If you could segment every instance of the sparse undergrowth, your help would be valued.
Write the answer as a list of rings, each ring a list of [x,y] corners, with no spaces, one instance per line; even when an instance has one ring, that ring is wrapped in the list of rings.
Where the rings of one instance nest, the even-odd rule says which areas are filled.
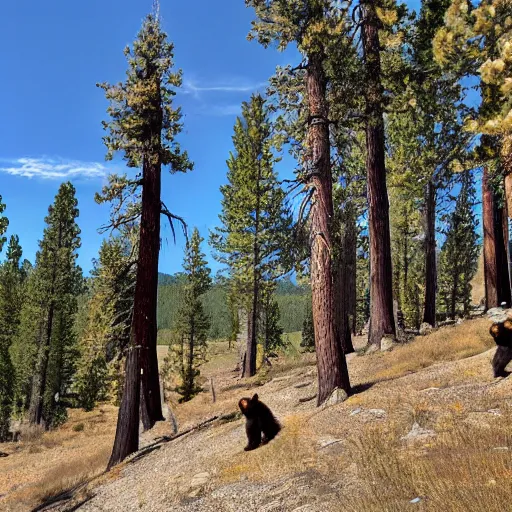
[[[427,337],[418,337],[411,342],[389,353],[372,356],[380,358],[379,365],[381,369],[375,373],[375,379],[380,380],[400,377],[410,372],[414,372],[440,362],[457,360],[478,354],[495,346],[493,340],[489,334],[489,321],[485,319],[478,319],[465,322],[459,325],[442,328],[432,333]]]
[[[294,386],[315,381],[314,372],[314,354],[298,354],[294,349],[294,334],[286,352],[258,377],[240,382],[233,370],[237,355],[225,342],[216,343],[204,373],[215,380],[217,399],[213,404],[208,385],[195,399],[174,409],[181,431],[210,417],[235,411],[238,398],[256,391],[281,406],[279,417],[284,428],[274,441],[252,452],[242,451],[245,440],[241,422],[232,424],[228,432],[238,432],[240,446],[209,462],[216,477],[208,485],[208,489],[248,481],[257,485],[277,479],[307,474],[311,470],[327,482],[351,482],[337,491],[346,511],[400,510],[411,507],[411,499],[418,498],[417,510],[507,510],[512,489],[511,441],[508,427],[512,413],[500,395],[489,396],[490,365],[484,357],[470,364],[450,363],[484,351],[493,345],[488,333],[489,321],[479,318],[453,327],[447,327],[386,353],[350,358],[349,365],[357,393],[338,406],[319,411],[311,401],[301,411],[293,410],[298,401],[282,403],[281,394],[291,389],[308,396],[312,389]],[[108,460],[115,427],[116,407],[104,406],[90,413],[73,410],[67,424],[52,432],[34,432],[19,445],[8,443],[9,457],[0,460],[0,494],[9,493],[0,502],[0,509],[25,510],[102,472]],[[402,439],[415,423],[436,433],[434,437],[410,445]],[[319,438],[337,438],[335,452],[319,449]],[[380,407],[386,412],[382,419],[362,420],[367,411]],[[220,427],[211,427],[207,442],[215,444],[220,432],[228,433]],[[118,468],[99,480],[104,483],[123,476],[123,471]],[[202,465],[178,477],[185,483],[193,474],[204,470]],[[151,510],[151,492],[144,491],[143,509]],[[173,499],[177,503],[190,492],[178,489]],[[459,384],[466,390],[464,396],[450,396]],[[421,394],[421,390],[434,386],[439,394]],[[475,414],[484,415],[484,421],[467,422]],[[367,378],[374,386],[357,388]],[[499,408],[499,414],[486,413]]]
[[[467,425],[459,418],[448,428],[432,439],[411,447],[404,445],[399,429],[376,427],[363,432],[352,444],[352,455],[357,462],[362,486],[362,496],[348,502],[345,510],[360,511],[402,510],[411,506],[411,500],[419,499],[420,510],[472,511],[488,510],[497,511],[510,509],[510,498],[512,491],[512,461],[510,457],[512,442],[509,426],[512,416],[509,410],[492,422],[492,427],[486,423],[479,425]]]
[[[253,451],[239,453],[233,458],[221,462],[220,468],[220,482],[225,483],[236,482],[243,476],[255,481],[268,479],[270,475],[282,475],[301,472],[317,466],[317,453],[311,442],[311,433],[305,424],[303,415],[287,416],[283,424],[283,429],[272,442]]]

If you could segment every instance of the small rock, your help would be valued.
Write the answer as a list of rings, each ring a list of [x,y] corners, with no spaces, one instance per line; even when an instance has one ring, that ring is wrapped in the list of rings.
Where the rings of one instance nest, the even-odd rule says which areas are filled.
[[[381,341],[381,351],[383,352],[392,350],[397,344],[395,342],[392,336],[384,336]]]
[[[372,343],[367,346],[364,353],[366,354],[370,354],[378,352],[380,349],[379,345],[375,344]]]
[[[209,481],[210,475],[208,472],[203,472],[197,474],[193,476],[191,481],[190,483],[190,487],[200,487],[204,485]]]
[[[456,322],[457,325],[461,325],[464,321],[464,319],[460,317],[459,317]]]
[[[441,388],[437,387],[430,387],[428,388],[422,389],[421,392],[436,391],[437,391]]]
[[[491,409],[487,411],[489,413],[497,416],[501,416],[502,414],[500,410],[498,409]]]
[[[352,411],[351,410],[350,416],[353,416],[358,414],[361,413],[362,409],[361,408],[357,408]]]
[[[500,446],[502,447],[497,447],[493,448],[493,451],[507,451],[510,449],[506,446]]]
[[[421,498],[419,497],[417,497],[411,500],[410,501],[411,504],[415,504],[420,502],[421,500]]]
[[[422,428],[416,421],[412,427],[411,431],[406,435],[401,438],[401,439],[406,441],[423,440],[427,439],[436,435],[434,431]]]
[[[190,492],[188,493],[188,497],[193,498],[197,497],[201,491],[201,489],[199,488],[195,488]]]
[[[340,388],[335,388],[337,389],[334,389],[329,398],[324,402],[323,406],[326,407],[332,406],[340,403],[348,399],[348,395],[345,390],[344,390]]]
[[[369,408],[368,413],[378,418],[384,418],[386,415],[386,411],[382,409],[370,409]]]
[[[487,317],[493,322],[503,322],[508,318],[512,317],[512,309],[505,309],[501,307],[494,307],[496,308],[492,308],[487,311]]]
[[[434,330],[434,328],[429,324],[425,322],[421,324],[419,331],[419,335],[424,336],[429,334],[433,332]]]
[[[327,438],[323,439],[322,438],[319,442],[320,449],[328,447],[334,444],[340,443],[343,442],[343,439]]]

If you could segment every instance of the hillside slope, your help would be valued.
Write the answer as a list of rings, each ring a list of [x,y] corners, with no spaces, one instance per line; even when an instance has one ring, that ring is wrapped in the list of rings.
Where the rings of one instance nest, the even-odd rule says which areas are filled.
[[[125,463],[108,475],[75,493],[73,499],[52,510],[70,510],[70,505],[82,503],[78,510],[85,512],[138,510],[145,511],[319,511],[342,510],[346,511],[409,510],[413,503],[418,511],[501,511],[509,508],[512,485],[511,439],[509,426],[512,419],[512,379],[493,379],[489,362],[493,353],[487,319],[476,319],[454,327],[447,327],[390,352],[363,356],[349,355],[349,367],[355,392],[345,403],[323,409],[315,408],[315,400],[301,401],[315,395],[316,371],[312,355],[288,360],[248,385],[236,380],[231,354],[218,355],[203,371],[214,378],[218,400],[212,405],[208,389],[189,403],[175,408],[181,431],[210,417],[235,411],[238,398],[257,392],[283,422],[283,431],[273,442],[252,452],[243,452],[246,439],[242,419],[211,425],[169,442],[162,442],[132,462]],[[155,431],[143,435],[144,443],[168,430],[169,424],[160,424]],[[2,503],[11,510],[20,510],[9,498]]]

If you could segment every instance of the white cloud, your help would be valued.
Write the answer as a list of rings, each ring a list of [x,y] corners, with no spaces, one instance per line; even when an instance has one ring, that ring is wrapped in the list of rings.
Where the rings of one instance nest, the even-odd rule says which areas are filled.
[[[202,92],[223,93],[239,93],[256,91],[268,84],[266,82],[250,83],[236,83],[212,85],[197,85],[194,81],[188,80],[184,80],[183,85],[183,92],[186,94],[191,94],[197,98]]]
[[[44,179],[73,179],[84,178],[88,179],[103,178],[108,174],[108,170],[106,166],[98,162],[86,162],[62,159],[63,158],[49,158],[45,157],[37,158],[29,158],[25,157],[16,159],[0,161],[0,172],[7,173],[13,175],[31,178],[36,177]]]

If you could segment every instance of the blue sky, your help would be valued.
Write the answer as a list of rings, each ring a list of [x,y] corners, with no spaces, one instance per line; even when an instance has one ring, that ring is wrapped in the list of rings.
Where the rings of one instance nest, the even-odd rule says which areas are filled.
[[[8,234],[19,234],[25,257],[33,261],[44,226],[44,218],[62,180],[71,179],[76,186],[80,212],[79,223],[82,233],[82,247],[79,252],[79,263],[87,273],[102,241],[97,229],[107,218],[108,208],[94,204],[94,193],[100,190],[108,171],[124,171],[122,162],[113,164],[104,161],[102,120],[106,119],[106,103],[102,90],[95,87],[96,82],[124,80],[126,65],[122,49],[134,40],[144,17],[151,9],[152,0],[47,0],[16,0],[0,2],[0,45],[3,49],[3,78],[0,83],[0,192],[7,207],[6,213],[10,222]],[[183,108],[185,129],[180,139],[195,164],[195,170],[188,174],[171,176],[163,172],[163,199],[173,212],[184,217],[190,227],[197,226],[204,238],[217,223],[221,196],[218,187],[225,182],[226,168],[225,162],[232,145],[231,138],[233,125],[242,101],[247,100],[252,92],[264,90],[266,81],[278,65],[298,62],[292,50],[282,54],[245,39],[254,13],[245,7],[243,0],[197,0],[193,2],[160,0],[164,28],[175,45],[175,63],[184,71],[184,86],[176,100]],[[179,234],[176,246],[164,218],[163,247],[160,256],[160,271],[171,273],[181,270],[184,240]],[[293,162],[286,158],[280,166],[281,176],[288,177],[293,169]],[[419,1],[411,0],[410,5],[417,7]],[[218,266],[211,260],[214,271]]]
[[[61,182],[70,178],[76,186],[80,212],[79,223],[82,233],[82,247],[79,252],[79,262],[86,272],[91,269],[91,259],[96,256],[102,238],[96,230],[107,218],[108,208],[95,205],[93,194],[101,188],[105,174],[112,170],[123,172],[123,164],[105,163],[101,121],[106,118],[106,101],[96,82],[123,80],[126,67],[123,48],[134,40],[144,17],[151,9],[151,0],[110,0],[64,1],[17,0],[0,4],[0,45],[3,49],[3,78],[0,84],[0,193],[7,206],[6,213],[10,222],[8,234],[19,234],[25,257],[33,261],[44,227],[44,218]],[[189,226],[197,226],[206,239],[209,229],[217,224],[220,202],[219,186],[225,181],[226,169],[225,162],[231,147],[232,128],[241,103],[257,90],[264,90],[266,81],[278,64],[286,64],[290,57],[246,40],[253,12],[245,8],[243,0],[181,2],[162,0],[161,11],[164,27],[175,46],[175,62],[184,71],[184,86],[176,100],[183,108],[185,129],[180,139],[195,163],[195,171],[184,175],[163,175],[163,197],[171,210],[185,218]],[[159,270],[171,273],[181,269],[183,237],[179,236],[175,247],[168,227],[162,218],[164,227]]]

